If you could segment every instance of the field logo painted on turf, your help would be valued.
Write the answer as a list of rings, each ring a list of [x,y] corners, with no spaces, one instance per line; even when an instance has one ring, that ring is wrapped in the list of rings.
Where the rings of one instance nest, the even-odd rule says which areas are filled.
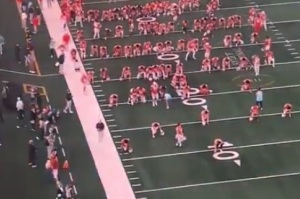
[[[213,154],[213,158],[217,160],[224,161],[228,160],[232,160],[233,162],[239,166],[241,166],[241,160],[239,158],[240,156],[238,152],[236,151],[230,150],[223,150]],[[235,146],[233,144],[228,142],[224,142],[223,148],[224,147],[226,149],[226,147],[231,147]],[[209,149],[213,149],[215,147],[213,146],[208,146]]]

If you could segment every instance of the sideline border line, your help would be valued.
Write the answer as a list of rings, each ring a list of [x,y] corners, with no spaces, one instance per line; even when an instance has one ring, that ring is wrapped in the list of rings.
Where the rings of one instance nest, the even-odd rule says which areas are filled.
[[[73,67],[64,67],[64,76],[69,89],[73,96],[74,105],[82,127],[84,135],[92,156],[95,169],[95,173],[99,178],[99,186],[101,181],[107,198],[114,198],[119,199],[123,198],[130,199],[136,199],[135,194],[124,168],[119,155],[108,128],[102,131],[100,137],[95,127],[96,123],[101,119],[107,128],[108,126],[95,96],[92,86],[88,86],[85,93],[83,91],[83,87],[80,81],[82,74],[85,70],[82,63],[80,62],[80,72],[76,72]],[[68,27],[64,30],[61,20],[61,10],[58,1],[52,1],[52,8],[43,7],[42,12],[43,16],[50,35],[55,41],[58,44],[62,43],[62,36],[67,33],[67,34],[71,35],[70,31]],[[69,51],[66,51],[65,65],[72,66],[72,59]],[[69,49],[77,49],[72,37],[69,45]],[[59,49],[55,49],[58,56],[60,53]]]

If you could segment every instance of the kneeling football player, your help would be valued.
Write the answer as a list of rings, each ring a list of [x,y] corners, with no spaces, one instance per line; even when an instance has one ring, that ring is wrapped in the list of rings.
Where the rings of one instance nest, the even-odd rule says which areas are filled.
[[[224,144],[224,141],[218,138],[217,137],[214,141],[214,153],[221,152],[223,148]]]
[[[128,153],[132,153],[133,151],[133,150],[130,144],[130,139],[128,138],[123,138],[121,141],[121,148],[123,152]]]
[[[292,113],[292,105],[290,103],[286,103],[283,108],[282,117],[288,117],[286,116],[291,117]]]

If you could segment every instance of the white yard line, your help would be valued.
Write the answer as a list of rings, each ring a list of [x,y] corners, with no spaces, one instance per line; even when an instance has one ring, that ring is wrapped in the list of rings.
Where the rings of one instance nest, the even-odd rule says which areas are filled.
[[[297,88],[300,87],[300,84],[294,84],[296,85],[291,85],[281,86],[271,87],[263,88],[264,91],[276,90],[281,89],[293,88]],[[245,93],[244,91],[239,90],[236,90],[232,91],[227,91],[223,92],[211,93],[210,96],[216,96],[232,94]],[[122,103],[118,103],[118,105],[128,105],[128,103],[126,102],[120,102]],[[173,97],[172,100],[181,100],[181,97]],[[204,97],[204,95],[193,95],[193,99],[195,97]],[[110,105],[108,104],[104,104],[100,106],[103,107],[107,107]],[[152,100],[147,100],[147,102],[152,102]],[[253,89],[254,92],[257,89]]]
[[[216,119],[210,120],[210,123],[221,122],[228,121],[239,120],[248,119],[249,117],[249,115],[246,116],[232,117]],[[126,129],[113,130],[111,131],[112,133],[121,132],[135,131],[144,130],[150,129],[150,123],[149,126],[145,127],[130,128]],[[281,116],[282,112],[276,112],[278,113],[261,114],[260,117],[266,117],[277,116]],[[185,125],[199,124],[202,122],[200,121],[195,121],[191,122],[186,122],[180,124]],[[177,123],[175,123],[171,124],[161,125],[162,128],[167,127],[173,127],[177,125]],[[293,114],[297,114],[300,113],[300,111],[293,111]]]
[[[134,37],[138,37],[153,36],[161,36],[159,35],[146,35],[135,34],[131,35],[124,35],[124,37],[123,38],[117,37],[109,37],[106,39],[121,39]],[[289,20],[273,22],[268,22],[267,25],[281,24],[294,23],[300,22],[300,19],[296,19],[294,20]],[[170,34],[182,33],[182,30],[176,30],[171,32],[166,35],[162,35],[165,36],[169,35]],[[92,38],[86,38],[87,41],[93,41],[96,39]],[[243,24],[242,27],[250,27],[250,25],[248,24]],[[275,35],[282,35],[282,33],[275,33]],[[188,32],[190,32],[193,30],[188,30]]]
[[[289,62],[284,62],[276,63],[276,66],[287,65],[297,64],[300,63],[300,61],[293,61]],[[186,71],[185,74],[189,74],[202,73],[207,73],[207,71],[195,70],[197,71]],[[103,83],[107,82],[120,81],[120,79],[118,78],[114,79],[112,79],[104,81]],[[235,67],[231,67],[231,68],[226,70],[225,72],[229,70],[236,70],[236,68]],[[138,78],[136,77],[132,77],[131,80],[138,80]],[[262,65],[262,67],[265,67],[270,65]],[[97,81],[98,83],[97,79],[95,82]],[[100,80],[99,81],[100,83]]]
[[[176,153],[164,154],[148,156],[136,157],[124,159],[122,160],[123,162],[130,161],[142,160],[149,159],[163,158],[176,156],[185,155],[197,154],[202,153],[213,152],[213,149],[203,149],[205,150],[200,150],[185,152]],[[226,150],[237,149],[241,149],[258,147],[269,146],[279,145],[286,144],[300,143],[300,139],[296,139],[298,140],[293,140],[281,141],[275,142],[263,143],[248,145],[235,146],[231,147],[226,147]]]
[[[245,178],[230,180],[219,181],[203,183],[193,184],[178,186],[169,187],[153,189],[143,190],[139,191],[135,191],[136,194],[141,193],[145,193],[163,191],[172,190],[188,188],[195,187],[207,186],[214,185],[228,184],[232,183],[243,182],[261,180],[266,179],[270,179],[286,177],[299,176],[300,174],[300,172],[295,172],[293,173],[288,173],[272,175],[262,176],[249,178]]]
[[[99,58],[89,58],[82,60],[85,62],[95,61],[100,60],[109,60],[125,58],[124,56],[120,57],[109,57],[105,59]],[[273,44],[285,44],[289,43],[300,42],[300,39],[293,39],[295,40],[279,41],[275,41],[271,43]],[[238,46],[239,48],[244,47],[257,46],[261,46],[264,44],[262,43],[254,44],[248,43],[250,44],[246,44]],[[229,49],[222,46],[217,46],[219,47],[213,47],[212,50],[225,49]],[[142,55],[138,57],[150,56],[157,55],[157,53],[149,53],[151,54],[143,55]],[[184,53],[187,51],[183,50],[185,51],[175,51],[171,53],[175,54]],[[201,52],[204,50],[200,49],[197,53]]]

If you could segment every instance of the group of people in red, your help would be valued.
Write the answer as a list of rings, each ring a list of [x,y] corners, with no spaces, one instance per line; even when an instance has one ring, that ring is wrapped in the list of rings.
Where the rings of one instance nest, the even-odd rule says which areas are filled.
[[[172,3],[168,1],[157,1],[149,3],[143,6],[126,6],[109,10],[105,10],[101,13],[96,10],[90,10],[85,14],[83,12],[80,0],[75,1],[71,6],[68,0],[62,0],[63,13],[62,18],[67,23],[74,21],[70,13],[75,13],[75,18],[79,15],[92,24],[94,39],[100,39],[102,28],[106,33],[105,37],[109,36],[113,31],[108,28],[104,27],[105,21],[122,20],[127,20],[129,25],[127,32],[130,34],[134,32],[137,23],[137,29],[140,34],[147,34],[151,33],[159,35],[166,34],[175,31],[177,22],[178,23],[184,34],[191,26],[191,32],[201,32],[204,34],[200,42],[198,38],[186,39],[179,39],[176,44],[169,40],[162,42],[158,42],[154,44],[149,41],[122,46],[118,45],[114,46],[112,52],[105,46],[99,46],[95,44],[88,46],[88,42],[86,41],[82,30],[77,31],[76,39],[79,43],[79,54],[81,58],[86,58],[86,56],[105,58],[112,57],[124,57],[128,58],[156,53],[159,55],[177,52],[178,51],[186,51],[186,61],[191,56],[194,60],[197,50],[204,49],[204,59],[201,64],[201,70],[210,72],[213,68],[225,70],[231,68],[231,61],[229,57],[220,58],[218,57],[211,57],[212,46],[210,40],[214,30],[222,28],[231,28],[242,27],[242,16],[238,15],[232,15],[225,18],[218,18],[213,14],[219,8],[220,4],[218,0],[210,0],[206,6],[207,10],[207,15],[199,19],[195,19],[190,25],[186,19],[179,23],[177,21],[179,15],[185,11],[199,8],[199,0],[181,0],[177,3]],[[128,103],[133,105],[139,102],[146,103],[148,91],[153,106],[157,106],[159,100],[164,98],[165,86],[157,84],[156,80],[165,79],[172,76],[171,85],[182,98],[186,99],[190,97],[190,88],[185,74],[183,64],[176,60],[175,70],[173,71],[172,64],[160,64],[147,67],[142,65],[138,67],[137,76],[138,79],[146,79],[152,83],[149,88],[139,86],[131,89],[129,93]],[[248,18],[249,24],[253,27],[253,31],[250,37],[250,43],[259,43],[260,39],[260,33],[263,29],[267,30],[267,19],[265,11],[258,11],[254,8],[250,8]],[[243,35],[238,32],[232,36],[230,35],[225,35],[224,40],[224,47],[228,48],[245,44],[244,43]],[[266,38],[262,49],[265,53],[266,63],[273,65],[275,64],[274,55],[271,49],[271,38]],[[181,147],[186,138],[181,124],[177,123],[175,130],[176,146]],[[83,74],[81,80],[84,86],[83,90],[85,91],[87,86],[93,83],[94,77],[98,75],[92,71],[89,71],[85,74]],[[200,120],[203,126],[209,125],[210,119],[210,111],[206,108],[200,112]],[[132,74],[130,66],[124,66],[119,80],[132,80]],[[155,121],[151,126],[152,137],[155,138],[157,134],[164,135],[161,125]],[[129,138],[124,138],[121,143],[121,147],[124,152],[133,152]],[[119,97],[116,93],[109,95],[109,107],[119,106]],[[174,20],[166,23],[158,23],[155,18],[161,15],[172,15]],[[251,92],[252,88],[252,79],[245,79],[242,84],[241,90]],[[123,25],[117,25],[114,30],[114,37],[124,37],[125,33]],[[108,69],[104,67],[100,69],[99,76],[102,81],[110,80]],[[201,95],[208,95],[212,92],[207,84],[201,84],[199,90]],[[283,109],[282,117],[290,117],[292,112],[292,105],[286,104]],[[259,109],[252,107],[250,113],[249,121],[252,121],[259,117]],[[250,63],[249,59],[245,57],[240,57],[240,66],[248,65]],[[63,44],[67,47],[70,40],[69,35],[63,35]],[[221,148],[223,141],[217,140],[215,144],[216,148]]]

